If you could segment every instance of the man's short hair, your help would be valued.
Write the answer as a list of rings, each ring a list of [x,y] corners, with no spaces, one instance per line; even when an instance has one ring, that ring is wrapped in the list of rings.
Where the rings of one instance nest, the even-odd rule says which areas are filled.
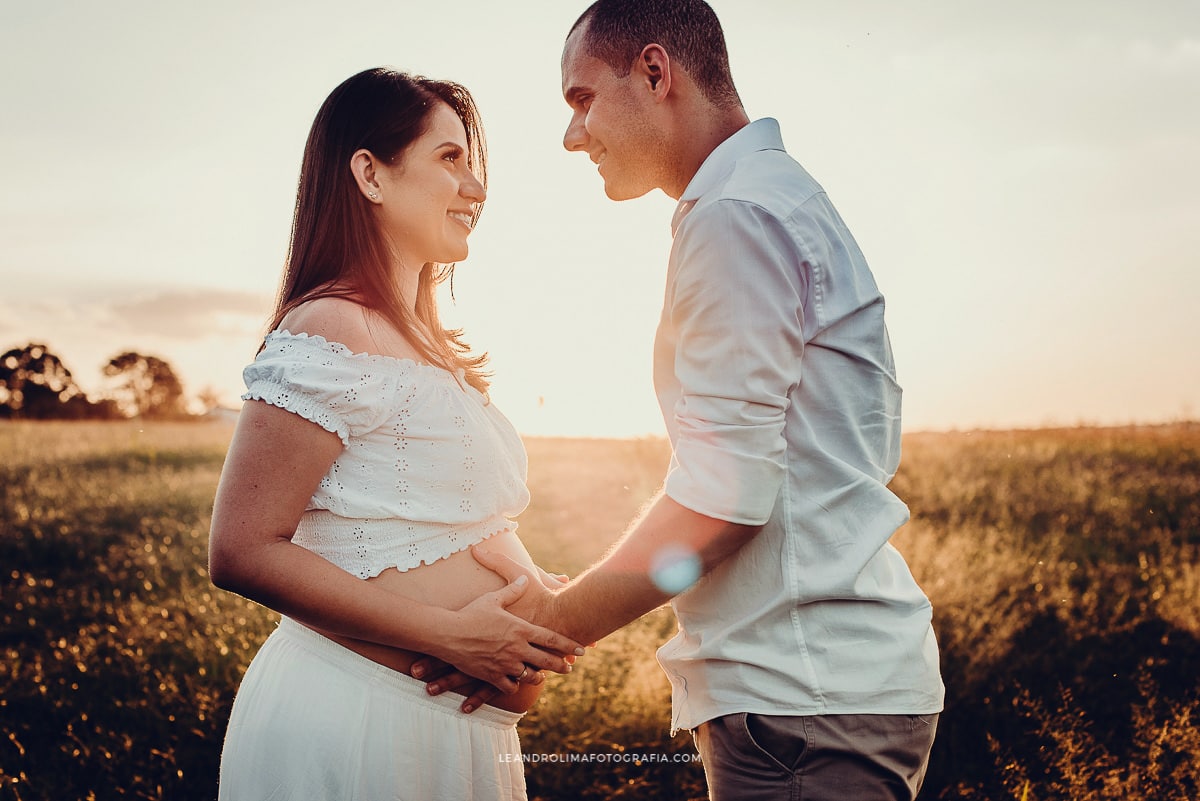
[[[652,43],[661,45],[673,61],[681,66],[695,82],[709,101],[721,108],[741,105],[732,79],[723,31],[714,11],[702,0],[597,0],[577,20],[568,35],[586,25],[583,42],[585,53],[603,61],[619,75],[625,76],[644,47]]]

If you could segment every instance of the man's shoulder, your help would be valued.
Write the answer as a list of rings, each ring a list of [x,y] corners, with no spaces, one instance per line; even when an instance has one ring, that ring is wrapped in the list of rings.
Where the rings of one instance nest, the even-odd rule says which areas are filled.
[[[757,150],[738,159],[721,182],[697,202],[697,211],[702,205],[741,206],[759,207],[773,216],[788,217],[798,208],[817,196],[824,194],[823,188],[802,166],[784,150]]]

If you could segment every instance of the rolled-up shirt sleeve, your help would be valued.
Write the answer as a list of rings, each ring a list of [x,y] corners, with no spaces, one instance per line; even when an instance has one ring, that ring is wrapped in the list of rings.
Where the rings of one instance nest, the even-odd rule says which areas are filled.
[[[693,210],[676,231],[673,260],[677,266],[673,283],[669,284],[664,322],[671,330],[675,344],[674,369],[680,392],[673,413],[677,433],[674,458],[665,483],[665,494],[685,507],[710,517],[746,525],[762,525],[770,517],[785,477],[786,444],[783,431],[790,393],[799,381],[803,348],[804,266],[780,220],[754,204],[726,199]]]

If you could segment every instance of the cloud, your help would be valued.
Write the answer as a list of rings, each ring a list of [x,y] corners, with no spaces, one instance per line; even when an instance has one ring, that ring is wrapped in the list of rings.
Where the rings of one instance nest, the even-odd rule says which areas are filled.
[[[240,391],[240,369],[253,356],[256,341],[260,340],[272,300],[266,293],[201,287],[166,287],[136,292],[127,284],[73,285],[51,291],[26,281],[21,293],[0,298],[0,347],[19,347],[31,342],[44,343],[71,368],[79,384],[90,393],[102,390],[106,383],[100,368],[117,353],[132,350],[166,359],[179,374],[189,392],[204,387],[214,388],[226,403],[234,403]]]
[[[270,309],[269,300],[260,294],[242,291],[205,288],[181,288],[161,291],[153,294],[113,300],[106,304],[115,325],[130,331],[169,338],[189,339],[209,335],[243,334],[261,328]]]

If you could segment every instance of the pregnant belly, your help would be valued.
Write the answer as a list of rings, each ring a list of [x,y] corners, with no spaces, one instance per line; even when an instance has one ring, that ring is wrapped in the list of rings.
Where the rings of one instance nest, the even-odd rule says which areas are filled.
[[[506,583],[501,577],[478,564],[467,549],[440,560],[402,572],[394,568],[383,571],[380,575],[369,580],[378,586],[403,597],[448,609],[460,609],[481,595],[502,588]],[[341,645],[389,668],[411,675],[411,665],[423,654],[321,632]],[[515,532],[509,531],[495,535],[487,540],[489,550],[502,553],[532,569],[533,561]],[[497,694],[488,704],[510,711],[524,712],[531,708],[541,691],[541,687],[522,684],[516,694]]]

